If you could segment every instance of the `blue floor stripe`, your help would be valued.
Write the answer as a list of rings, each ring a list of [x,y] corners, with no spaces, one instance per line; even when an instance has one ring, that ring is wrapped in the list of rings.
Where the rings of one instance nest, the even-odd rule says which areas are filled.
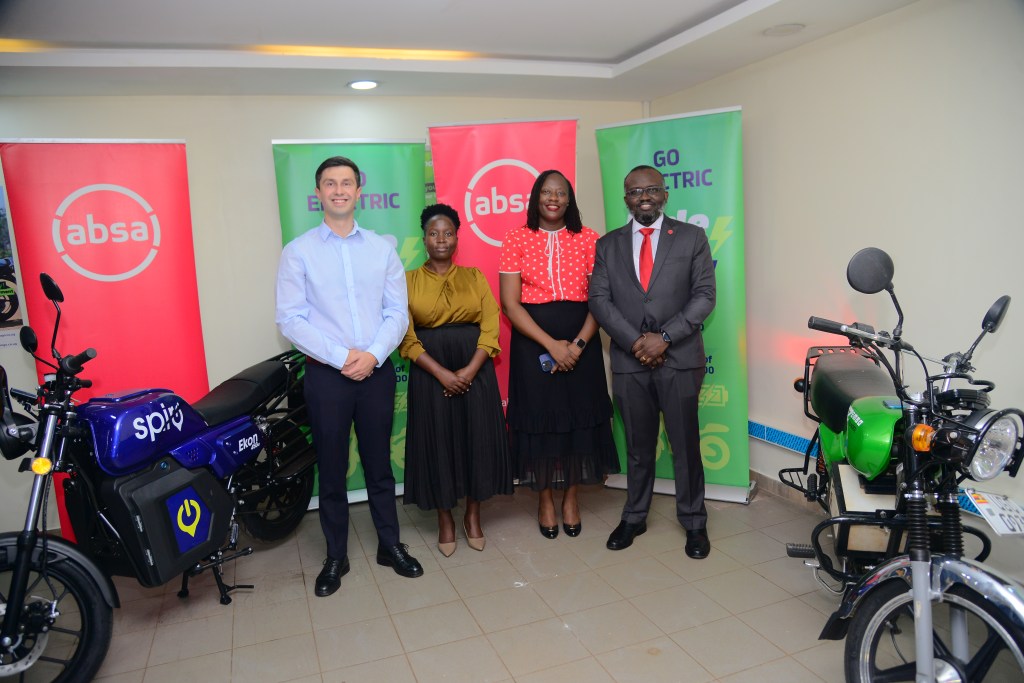
[[[773,444],[802,455],[805,453],[810,441],[809,439],[799,436],[765,425],[752,421],[748,421],[748,433],[750,437]]]

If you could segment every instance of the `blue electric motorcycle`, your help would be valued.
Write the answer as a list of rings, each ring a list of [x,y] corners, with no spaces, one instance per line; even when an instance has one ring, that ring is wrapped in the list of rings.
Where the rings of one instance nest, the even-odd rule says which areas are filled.
[[[34,451],[34,457],[22,458],[20,470],[35,475],[22,531],[0,534],[0,678],[71,682],[91,680],[105,657],[112,635],[112,608],[120,606],[111,575],[134,577],[146,588],[162,585],[181,575],[180,597],[187,597],[189,578],[209,569],[214,575],[223,605],[231,602],[230,590],[253,587],[227,585],[222,574],[223,564],[253,552],[251,547],[239,548],[239,523],[254,538],[275,541],[295,529],[307,509],[313,491],[315,454],[308,441],[302,383],[303,356],[295,352],[284,353],[243,370],[191,406],[168,389],[143,389],[95,397],[79,405],[74,394],[92,383],[79,376],[97,351],[62,356],[55,347],[64,295],[51,277],[40,276],[43,292],[56,308],[50,363],[36,355],[38,340],[31,327],[21,329],[21,345],[40,362],[52,368],[34,394],[8,388],[5,370],[0,366],[0,452],[10,461]],[[48,534],[46,527],[48,491],[55,480],[61,488],[68,517],[75,543]],[[11,397],[21,404],[26,414],[13,412]]]

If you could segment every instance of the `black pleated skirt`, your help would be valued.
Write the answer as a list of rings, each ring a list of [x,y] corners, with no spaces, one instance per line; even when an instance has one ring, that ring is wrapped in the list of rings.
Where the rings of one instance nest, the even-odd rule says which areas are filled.
[[[585,349],[572,372],[543,373],[538,358],[546,349],[513,329],[510,352],[509,402],[507,416],[515,473],[520,482],[536,490],[548,488],[564,489],[572,485],[602,483],[605,474],[620,472],[611,429],[612,405],[609,397],[601,345],[596,337]],[[553,302],[542,304],[522,304],[535,322],[555,339],[573,340],[583,325],[589,310],[586,302]]]
[[[404,502],[425,510],[454,508],[459,500],[467,495],[481,502],[495,495],[513,493],[509,444],[493,362],[488,358],[480,369],[467,393],[445,398],[442,385],[429,373],[411,362],[409,375]],[[469,324],[452,324],[434,328],[416,328],[416,333],[428,354],[446,368],[456,370],[468,364],[476,351],[480,331],[478,326]]]

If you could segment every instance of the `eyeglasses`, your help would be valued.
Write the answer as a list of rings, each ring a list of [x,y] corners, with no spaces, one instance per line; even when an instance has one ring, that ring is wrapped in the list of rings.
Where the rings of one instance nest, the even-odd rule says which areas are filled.
[[[542,189],[540,192],[540,196],[543,198],[547,198],[556,197],[560,199],[564,199],[568,196],[566,191],[562,190],[556,190]]]
[[[642,188],[636,188],[630,189],[625,192],[626,196],[636,199],[641,197],[646,194],[653,196],[658,196],[666,190],[663,186],[650,186]]]

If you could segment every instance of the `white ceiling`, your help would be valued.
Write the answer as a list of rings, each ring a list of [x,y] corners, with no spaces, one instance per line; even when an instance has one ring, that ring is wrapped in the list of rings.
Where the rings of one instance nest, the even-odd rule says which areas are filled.
[[[0,0],[0,95],[331,95],[354,92],[344,88],[349,81],[367,78],[379,81],[381,87],[362,96],[467,96],[644,101],[664,96],[910,4],[913,0],[519,0],[512,2],[479,0],[161,0]],[[459,59],[445,60],[434,55],[378,56],[350,52],[353,48],[465,51]],[[792,22],[806,25],[803,31],[783,38],[762,35],[767,28]],[[266,46],[291,46],[282,54]],[[324,48],[348,48],[345,53],[325,52]]]

